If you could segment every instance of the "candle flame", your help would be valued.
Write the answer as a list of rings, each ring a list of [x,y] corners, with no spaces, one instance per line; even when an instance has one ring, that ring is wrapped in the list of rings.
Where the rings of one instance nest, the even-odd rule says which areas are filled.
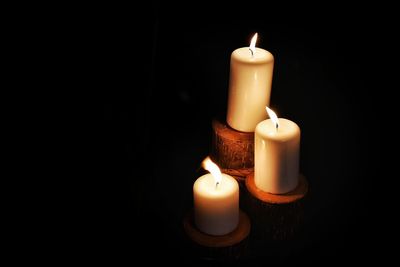
[[[278,129],[279,125],[279,121],[277,116],[274,111],[273,112],[270,108],[266,107],[266,110],[270,118],[276,126],[276,129]]]
[[[258,33],[255,33],[251,40],[249,49],[250,49],[251,52],[253,56],[255,52],[255,47],[258,35]]]
[[[202,163],[202,167],[210,172],[214,178],[217,186],[221,181],[222,179],[222,174],[219,168],[210,158],[211,157],[208,157],[204,159]]]

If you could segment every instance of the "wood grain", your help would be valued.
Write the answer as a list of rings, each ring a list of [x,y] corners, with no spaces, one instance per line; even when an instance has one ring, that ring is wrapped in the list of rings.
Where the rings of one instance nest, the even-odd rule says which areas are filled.
[[[215,118],[212,123],[213,132],[211,158],[220,168],[229,169],[244,169],[253,168],[254,164],[254,132],[247,133],[238,131],[231,128],[225,123]]]

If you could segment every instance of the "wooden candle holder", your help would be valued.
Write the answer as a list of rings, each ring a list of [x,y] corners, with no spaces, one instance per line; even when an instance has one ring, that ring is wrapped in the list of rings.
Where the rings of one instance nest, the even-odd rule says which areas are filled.
[[[303,200],[308,191],[308,184],[306,178],[302,175],[299,176],[299,184],[295,189],[285,194],[273,194],[265,192],[256,187],[254,180],[254,173],[250,173],[246,178],[245,184],[247,189],[247,193],[245,197],[245,205],[253,224],[254,232],[257,232],[259,240],[266,241],[281,241],[293,238],[304,219]]]
[[[214,236],[206,234],[200,231],[195,225],[193,212],[188,213],[183,220],[183,224],[185,232],[192,242],[191,242],[196,255],[201,259],[214,260],[233,260],[246,257],[248,244],[247,240],[250,232],[251,226],[250,220],[246,213],[240,210],[239,215],[239,222],[237,228],[232,232],[228,234],[220,236]]]
[[[231,128],[225,123],[218,119],[214,119],[212,122],[213,133],[212,140],[211,159],[221,168],[221,172],[231,175],[240,182],[244,182],[247,175],[253,172],[254,162],[254,132],[241,132]]]

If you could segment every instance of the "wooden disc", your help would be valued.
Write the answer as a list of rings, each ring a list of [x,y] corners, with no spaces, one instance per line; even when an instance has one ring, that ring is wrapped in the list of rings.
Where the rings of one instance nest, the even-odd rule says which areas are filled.
[[[246,213],[240,210],[239,213],[239,222],[237,228],[232,232],[228,234],[220,236],[214,236],[206,234],[197,229],[194,222],[194,217],[193,212],[188,213],[185,217],[183,223],[185,231],[190,238],[192,240],[201,245],[206,247],[210,247],[219,248],[232,246],[239,243],[243,240],[248,236],[250,232],[251,226],[250,220]]]
[[[287,193],[283,194],[273,194],[265,192],[260,189],[255,185],[254,176],[254,172],[247,176],[245,181],[246,187],[251,194],[258,199],[264,202],[275,204],[285,204],[289,203],[294,202],[303,198],[306,194],[308,190],[308,184],[305,177],[300,174],[299,177],[299,183],[297,187],[293,190]]]
[[[211,157],[217,164],[220,168],[229,169],[242,169],[253,168],[254,164],[254,132],[241,132],[231,128],[227,124],[213,118],[212,124],[213,132]]]

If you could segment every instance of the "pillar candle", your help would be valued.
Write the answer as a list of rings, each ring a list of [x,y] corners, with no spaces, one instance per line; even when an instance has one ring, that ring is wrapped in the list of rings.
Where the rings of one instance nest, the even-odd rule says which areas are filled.
[[[193,187],[194,199],[194,217],[196,227],[201,231],[207,234],[216,236],[228,234],[237,228],[239,221],[239,187],[237,181],[232,177],[226,174],[221,174],[218,167],[208,158],[205,160],[203,165],[208,164],[212,169],[208,168],[212,174],[206,174],[198,178],[195,182]]]
[[[263,191],[274,194],[283,194],[295,189],[298,184],[299,174],[299,159],[300,137],[300,129],[298,125],[292,121],[282,118],[278,119],[273,111],[267,108],[268,113],[271,119],[264,120],[258,124],[255,130],[255,153],[254,177],[256,186]]]
[[[274,58],[271,53],[263,49],[255,47],[257,35],[256,33],[251,42],[250,47],[244,47],[234,50],[231,55],[230,68],[229,93],[228,99],[227,122],[229,126],[236,130],[244,132],[254,132],[256,125],[267,118],[264,107],[269,105],[273,72],[274,62]]]

